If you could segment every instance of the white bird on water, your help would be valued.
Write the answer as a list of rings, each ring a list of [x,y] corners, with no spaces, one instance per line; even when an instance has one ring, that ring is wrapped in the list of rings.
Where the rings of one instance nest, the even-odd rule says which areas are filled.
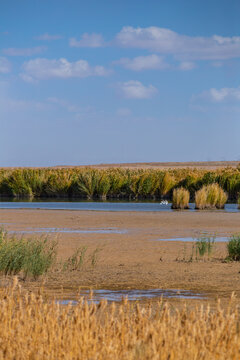
[[[166,200],[162,200],[160,203],[160,205],[168,205],[168,201]]]

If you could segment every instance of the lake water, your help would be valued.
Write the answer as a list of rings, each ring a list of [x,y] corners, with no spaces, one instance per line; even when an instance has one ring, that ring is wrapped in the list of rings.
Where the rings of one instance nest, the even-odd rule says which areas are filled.
[[[81,210],[104,211],[138,211],[142,212],[147,211],[147,212],[151,211],[155,212],[164,211],[180,211],[178,210],[171,210],[171,203],[164,205],[160,204],[160,202],[121,202],[123,201],[116,202],[112,202],[80,201],[0,201],[0,209],[38,209],[61,210]],[[224,210],[218,210],[216,211],[236,212],[240,212],[237,204],[226,204]],[[195,211],[195,203],[190,203],[190,209],[184,211]]]

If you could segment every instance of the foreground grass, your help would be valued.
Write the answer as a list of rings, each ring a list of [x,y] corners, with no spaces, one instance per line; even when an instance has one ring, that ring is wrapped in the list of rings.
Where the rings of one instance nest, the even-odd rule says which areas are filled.
[[[199,307],[193,311],[186,308],[182,310],[172,310],[168,305],[161,302],[156,306],[149,305],[145,308],[125,300],[120,306],[110,305],[103,301],[98,305],[79,302],[78,306],[61,306],[54,302],[44,303],[40,295],[28,294],[23,295],[16,282],[13,288],[1,290],[0,295],[0,320],[1,324],[0,341],[0,359],[14,359],[18,360],[39,359],[73,359],[110,360],[114,359],[123,360],[152,360],[159,359],[163,360],[222,359],[239,359],[240,353],[239,308],[232,302],[225,312],[218,303],[217,310],[213,312],[208,308]]]
[[[39,276],[46,274],[50,270],[54,270],[60,272],[81,270],[82,266],[87,262],[93,267],[97,264],[99,254],[104,248],[99,246],[91,253],[88,253],[88,260],[86,257],[87,247],[84,246],[76,248],[72,255],[64,261],[57,259],[57,253],[58,243],[56,239],[51,239],[46,236],[26,238],[22,236],[21,238],[14,236],[9,236],[5,230],[1,227],[0,232],[0,274],[9,275],[21,275],[24,280],[28,277],[32,277],[36,280]]]

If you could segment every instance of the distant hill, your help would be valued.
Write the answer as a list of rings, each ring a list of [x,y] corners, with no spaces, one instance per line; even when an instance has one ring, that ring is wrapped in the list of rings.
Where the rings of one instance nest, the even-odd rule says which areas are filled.
[[[181,168],[191,168],[206,169],[213,170],[218,168],[233,167],[237,167],[240,163],[239,161],[203,161],[199,162],[154,162],[132,163],[125,163],[103,164],[90,165],[70,166],[65,166],[63,165],[59,166],[55,166],[55,168],[69,168],[82,167],[101,168],[105,169],[110,168],[117,168],[146,169],[150,168],[154,169]]]
[[[136,169],[157,169],[162,170],[160,169],[189,168],[195,168],[200,169],[213,170],[222,168],[231,167],[235,168],[240,165],[240,161],[203,161],[199,162],[154,162],[132,163],[120,163],[106,164],[84,165],[61,165],[41,167],[25,167],[26,168],[53,168],[57,169],[66,168],[85,168],[87,167],[101,169],[115,168]],[[5,169],[24,168],[24,167],[2,167],[1,169]]]

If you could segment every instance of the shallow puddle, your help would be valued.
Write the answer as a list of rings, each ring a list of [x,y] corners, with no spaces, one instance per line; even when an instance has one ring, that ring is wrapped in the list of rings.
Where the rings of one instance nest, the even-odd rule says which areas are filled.
[[[185,237],[181,238],[172,238],[166,239],[168,238],[162,239],[149,239],[152,241],[173,241],[188,242],[192,242],[201,241],[201,237],[197,238],[189,237]],[[227,242],[229,241],[229,237],[217,237],[213,240],[216,242]],[[210,236],[211,242],[213,239],[213,238],[214,237]],[[208,238],[205,239],[208,240]]]
[[[89,302],[99,303],[100,301],[105,299],[109,302],[118,302],[125,298],[126,298],[130,301],[144,300],[147,299],[161,298],[161,297],[165,298],[188,299],[206,299],[206,296],[203,294],[193,292],[189,290],[169,289],[159,289],[137,290],[107,290],[103,289],[101,290],[95,290],[92,292],[89,290],[82,290],[80,295],[85,300]],[[62,305],[66,305],[71,302],[75,306],[78,302],[75,300],[59,300],[56,302]]]
[[[90,233],[109,234],[123,234],[127,233],[127,230],[121,230],[113,228],[109,228],[103,229],[105,228],[97,229],[86,229],[88,230],[83,229],[79,229],[59,228],[27,228],[29,229],[18,231],[9,231],[9,233],[19,233],[26,234],[31,233],[29,234],[36,233],[67,233],[86,234]]]

